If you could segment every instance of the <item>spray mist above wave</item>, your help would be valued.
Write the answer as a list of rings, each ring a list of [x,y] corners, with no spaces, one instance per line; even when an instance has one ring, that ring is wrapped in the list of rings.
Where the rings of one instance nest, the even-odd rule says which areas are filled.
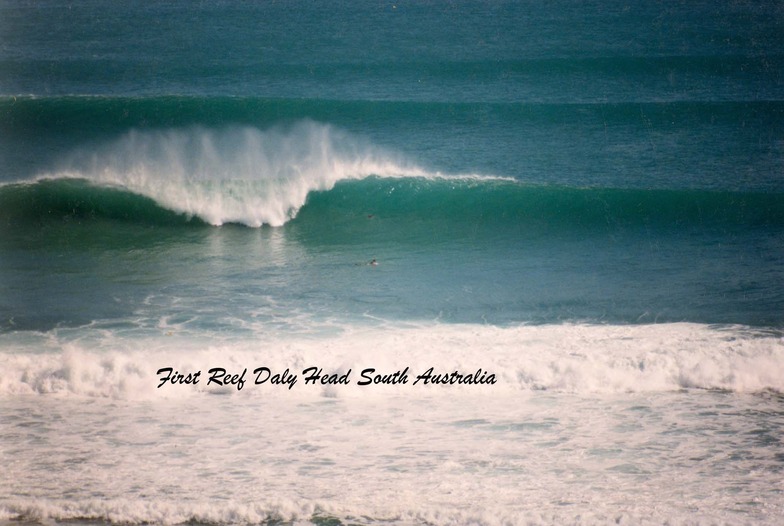
[[[255,227],[263,225],[279,226],[296,216],[310,192],[329,190],[340,180],[362,178],[373,175],[384,177],[428,176],[432,175],[401,158],[331,126],[310,121],[302,121],[290,126],[264,130],[248,127],[219,129],[193,128],[158,131],[131,131],[117,140],[92,152],[80,151],[74,154],[66,171],[44,177],[73,177],[86,179],[94,184],[117,186],[152,199],[165,208],[199,218],[210,224],[239,223]]]

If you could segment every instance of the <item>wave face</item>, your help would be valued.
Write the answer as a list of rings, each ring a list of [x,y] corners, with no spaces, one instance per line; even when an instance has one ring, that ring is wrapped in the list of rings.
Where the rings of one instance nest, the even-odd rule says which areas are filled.
[[[534,186],[512,181],[489,178],[447,178],[408,178],[388,180],[370,178],[359,181],[341,183],[329,192],[314,192],[302,212],[303,220],[315,220],[321,214],[335,214],[338,210],[350,217],[356,217],[366,210],[374,211],[381,217],[401,219],[432,219],[487,226],[513,225],[528,231],[562,230],[579,232],[608,231],[629,227],[676,228],[726,227],[730,228],[781,227],[784,223],[784,195],[742,192],[722,192],[699,190],[649,190],[547,186]]]
[[[329,140],[312,144],[300,152],[274,146],[256,147],[263,133],[250,129],[222,134],[198,131],[132,135],[109,155],[96,154],[91,169],[47,175],[33,182],[0,186],[0,222],[18,225],[55,221],[86,221],[103,219],[143,224],[211,224],[237,223],[252,227],[283,225],[296,217],[299,228],[346,225],[366,216],[398,223],[398,228],[416,227],[416,223],[442,221],[457,225],[516,228],[529,233],[553,231],[606,232],[632,228],[675,229],[704,228],[751,229],[780,229],[784,224],[784,194],[695,190],[649,190],[536,186],[493,177],[471,176],[446,176],[399,164],[378,156],[357,153],[341,154],[334,151]],[[240,152],[229,157],[217,153],[215,137],[239,147]]]
[[[85,221],[107,220],[159,225],[188,223],[188,217],[160,205],[153,199],[118,187],[97,185],[85,179],[69,178],[45,179],[32,183],[8,185],[0,188],[0,220],[9,225],[35,226],[48,222]]]

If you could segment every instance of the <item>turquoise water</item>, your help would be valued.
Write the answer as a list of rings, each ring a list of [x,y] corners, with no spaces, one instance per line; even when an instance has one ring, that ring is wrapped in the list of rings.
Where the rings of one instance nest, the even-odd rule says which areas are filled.
[[[498,324],[565,321],[625,323],[682,321],[780,327],[782,322],[784,198],[780,190],[780,107],[779,102],[639,105],[511,105],[306,101],[216,97],[29,97],[5,98],[4,122],[10,129],[4,187],[0,191],[6,297],[3,328],[45,329],[99,320],[106,309],[131,317],[156,289],[145,285],[149,271],[143,258],[126,259],[122,247],[147,253],[152,261],[165,253],[164,271],[202,291],[202,267],[228,287],[196,296],[207,310],[221,310],[227,292],[247,289],[246,278],[260,287],[255,307],[266,308],[271,297],[255,274],[237,273],[225,278],[208,257],[214,238],[225,239],[236,258],[255,257],[274,235],[292,274],[333,276],[321,284],[290,282],[273,297],[288,308],[353,319],[368,314],[381,318]],[[375,276],[386,293],[369,307],[350,284],[362,270],[355,265],[374,258],[383,262]],[[54,309],[69,313],[66,318],[39,308],[28,284],[48,280],[45,294],[66,298]],[[314,310],[301,294],[316,285],[327,298]],[[103,267],[111,274],[119,263],[129,270],[122,280],[104,277]],[[58,268],[60,257],[72,257],[80,269]],[[114,259],[101,252],[104,242],[115,248]],[[99,257],[91,266],[83,266],[84,253]],[[237,261],[237,266],[256,268],[261,262]],[[73,278],[92,285],[72,290]],[[167,315],[143,308],[146,318]],[[66,271],[72,280],[51,279]]]
[[[115,8],[101,1],[76,4],[3,2],[0,114],[4,243],[8,248],[2,273],[8,294],[0,317],[33,329],[89,321],[100,315],[64,305],[69,320],[38,309],[23,285],[50,273],[54,253],[30,263],[27,229],[60,228],[77,260],[82,252],[79,239],[112,238],[113,229],[125,231],[154,259],[160,245],[186,238],[188,274],[199,275],[204,240],[218,235],[250,248],[267,234],[206,228],[200,223],[280,226],[279,236],[310,261],[301,271],[352,276],[355,262],[382,257],[390,296],[398,307],[374,306],[370,313],[386,318],[494,323],[576,321],[623,323],[677,321],[781,326],[782,320],[782,149],[782,21],[775,5],[736,6],[707,3],[668,6],[604,2],[593,7],[567,2],[538,6],[522,2],[357,5],[353,3],[228,5],[207,2],[184,10],[177,2]],[[102,298],[84,297],[97,287],[135,307],[151,290],[108,279],[80,291],[73,301],[110,308]],[[341,308],[324,303],[323,310],[355,317],[367,311],[353,300],[348,276],[324,290]],[[299,310],[297,286],[275,298]],[[53,293],[70,298],[69,281],[55,280]],[[140,197],[100,192],[101,185],[117,186]],[[451,284],[433,286],[434,275],[452,272]],[[92,184],[42,182],[66,177]],[[169,219],[169,212],[187,214],[191,222]],[[449,179],[470,174],[472,183]],[[48,237],[35,250],[47,251]]]
[[[0,416],[13,423],[0,433],[0,451],[19,458],[0,485],[0,520],[75,520],[176,524],[191,521],[212,524],[385,520],[395,524],[608,523],[773,523],[783,505],[780,480],[784,349],[784,14],[776,2],[273,2],[81,2],[0,0],[0,364]],[[336,374],[368,368],[491,371],[499,381],[491,386],[435,391],[325,387],[273,395],[257,385],[255,395],[212,387],[156,389],[156,370],[264,366],[299,371],[315,363]],[[154,466],[182,469],[194,460],[222,476],[175,483]],[[306,423],[323,412],[335,423],[309,435]],[[246,434],[209,426],[228,413]],[[260,406],[279,423],[258,424]],[[284,474],[269,465],[299,467]]]
[[[8,185],[3,190],[4,242],[3,273],[7,295],[5,328],[48,329],[116,317],[146,326],[171,313],[169,305],[145,305],[144,300],[167,290],[189,304],[188,313],[211,328],[245,318],[247,310],[276,308],[356,321],[367,315],[390,320],[505,324],[562,322],[641,323],[683,321],[781,327],[781,233],[784,226],[784,198],[772,193],[723,191],[580,188],[524,185],[514,181],[371,178],[340,182],[329,190],[311,192],[294,219],[274,228],[229,224],[216,228],[199,219],[164,208],[150,198],[112,187],[97,187],[80,179],[46,180],[30,185]],[[219,197],[231,189],[210,186]],[[372,257],[382,264],[367,269]],[[42,296],[51,306],[41,310]],[[239,188],[253,191],[244,180]]]

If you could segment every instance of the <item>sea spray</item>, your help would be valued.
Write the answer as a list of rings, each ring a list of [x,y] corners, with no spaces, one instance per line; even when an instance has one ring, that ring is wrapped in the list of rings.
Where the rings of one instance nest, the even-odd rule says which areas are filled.
[[[43,176],[49,178],[73,177],[86,179],[96,184],[117,186],[153,199],[165,208],[199,218],[213,226],[234,222],[256,227],[261,225],[280,226],[295,216],[311,191],[330,190],[337,181],[373,175],[386,176],[422,175],[426,173],[410,163],[331,126],[310,121],[301,121],[292,125],[263,130],[250,127],[231,127],[216,129],[199,127],[150,131],[132,130],[120,138],[91,152],[81,150],[72,154],[66,170]]]

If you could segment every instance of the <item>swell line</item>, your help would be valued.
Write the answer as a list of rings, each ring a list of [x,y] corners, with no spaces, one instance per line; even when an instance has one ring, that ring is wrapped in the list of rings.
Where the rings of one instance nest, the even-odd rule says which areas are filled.
[[[23,226],[48,222],[105,220],[158,225],[195,225],[237,223],[255,227],[264,224],[281,225],[294,219],[298,228],[316,229],[346,226],[367,215],[389,224],[396,221],[399,229],[445,222],[453,227],[470,224],[491,228],[522,228],[528,231],[552,231],[593,232],[633,227],[676,229],[692,228],[781,229],[784,225],[784,194],[751,192],[724,192],[701,190],[664,190],[535,186],[507,180],[488,178],[430,177],[410,175],[379,177],[370,172],[357,178],[339,179],[323,189],[314,181],[304,188],[285,180],[194,181],[161,186],[143,191],[82,178],[62,177],[0,187],[0,222]]]
[[[661,125],[707,123],[757,123],[767,126],[779,127],[784,113],[784,101],[772,100],[570,103],[480,102],[433,102],[232,97],[168,96],[136,97],[75,96],[53,97],[7,97],[0,97],[0,131],[13,135],[69,132],[88,135],[137,129],[154,129],[200,125],[210,127],[241,125],[267,126],[306,119],[342,125],[395,122],[400,121],[475,124],[489,121],[529,123],[550,122],[569,122],[575,118],[593,117],[606,124],[624,124]]]

